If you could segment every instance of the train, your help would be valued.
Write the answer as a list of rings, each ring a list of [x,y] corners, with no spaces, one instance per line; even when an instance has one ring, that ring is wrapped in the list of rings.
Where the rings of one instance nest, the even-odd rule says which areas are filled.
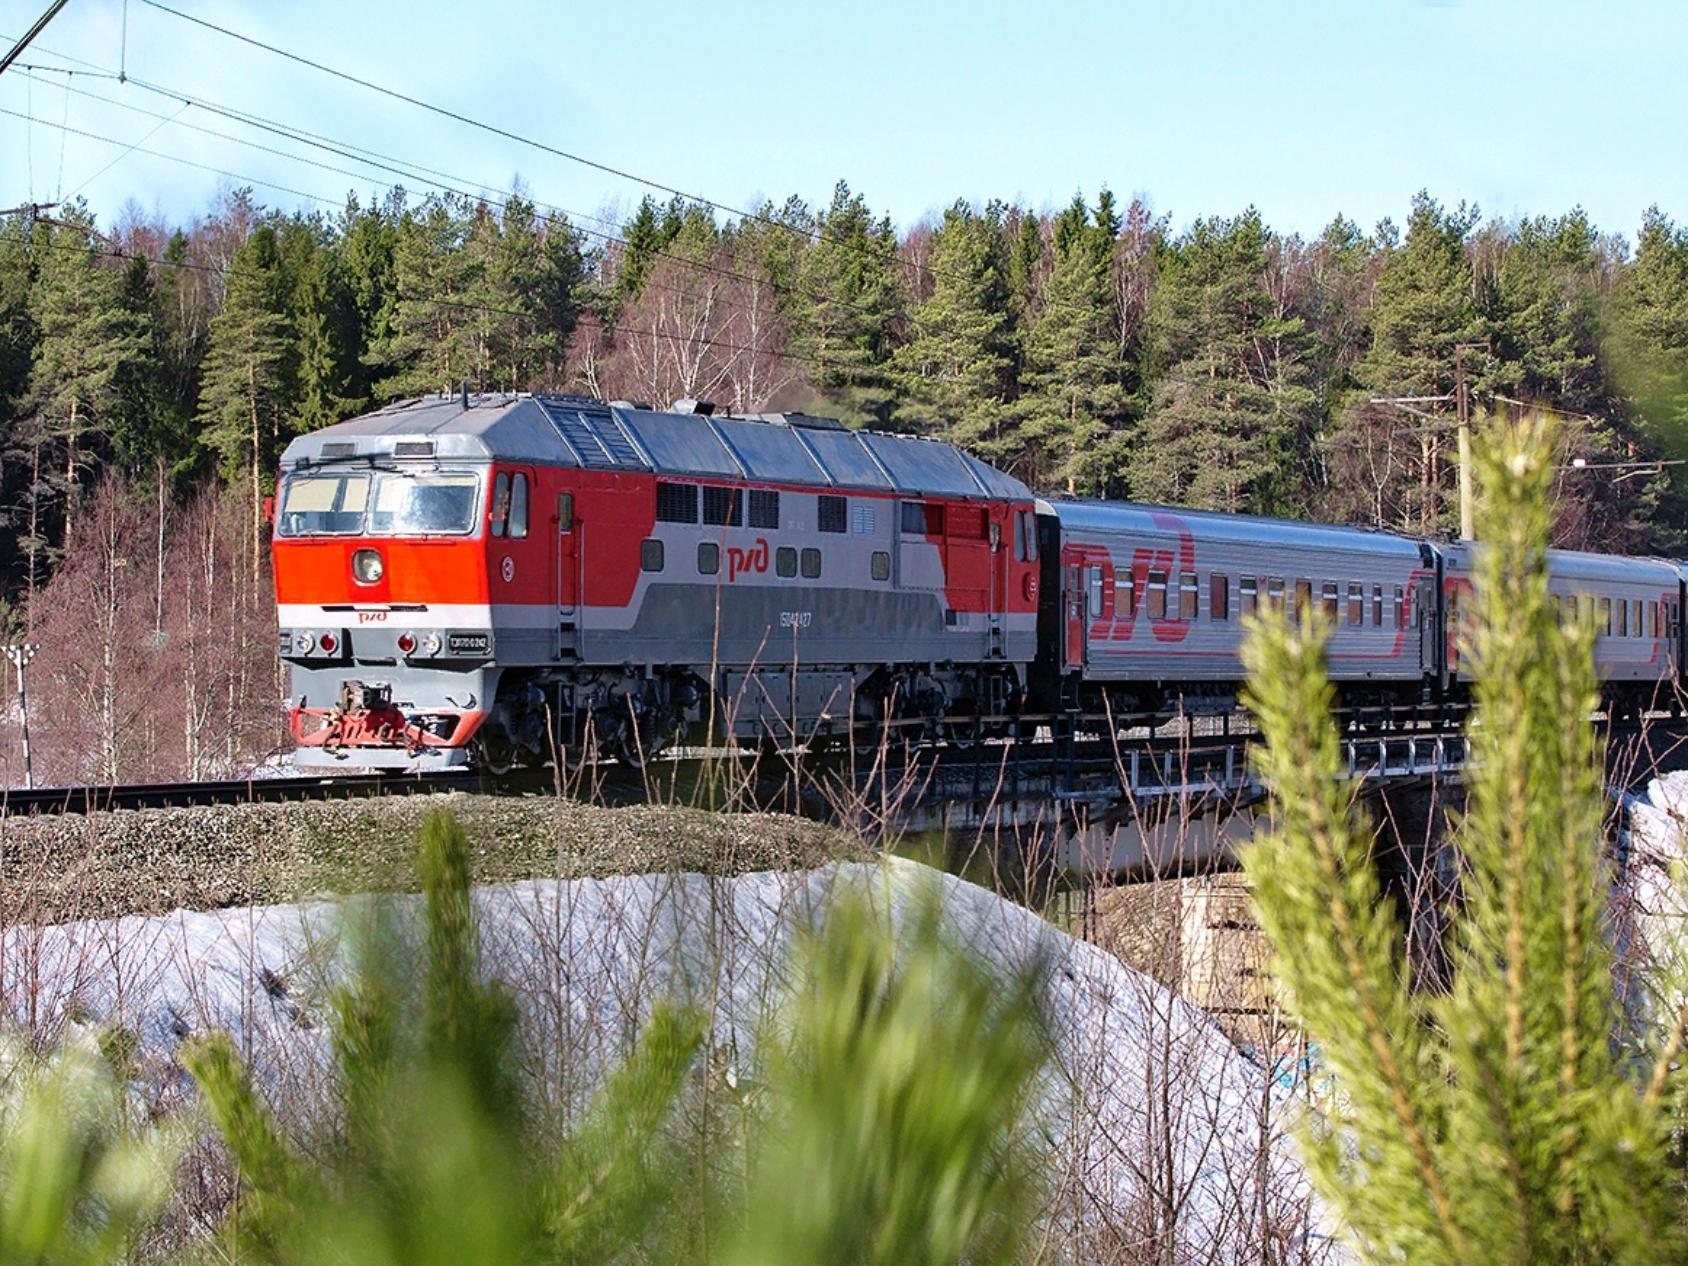
[[[313,768],[513,768],[608,754],[637,765],[676,743],[796,745],[875,741],[886,732],[932,740],[968,721],[976,733],[1015,733],[1016,717],[1101,714],[1138,718],[1236,709],[1245,618],[1265,606],[1318,605],[1331,625],[1330,673],[1345,707],[1414,711],[1458,702],[1471,688],[1460,632],[1471,608],[1473,546],[1375,530],[1130,503],[1048,497],[948,442],[861,429],[799,413],[731,414],[688,400],[665,411],[571,395],[464,393],[402,401],[292,440],[283,455],[271,511],[279,654],[287,669],[293,764]],[[1549,551],[1550,591],[1566,616],[1586,608],[1597,627],[1595,662],[1610,707],[1635,711],[1674,699],[1686,653],[1682,615],[1688,568],[1669,560]]]

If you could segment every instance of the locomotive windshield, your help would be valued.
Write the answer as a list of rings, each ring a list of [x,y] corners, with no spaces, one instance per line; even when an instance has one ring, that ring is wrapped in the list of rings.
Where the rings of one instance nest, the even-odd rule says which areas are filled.
[[[424,473],[364,472],[295,474],[285,481],[276,527],[280,536],[468,534],[476,527],[480,479],[472,472],[435,472]]]

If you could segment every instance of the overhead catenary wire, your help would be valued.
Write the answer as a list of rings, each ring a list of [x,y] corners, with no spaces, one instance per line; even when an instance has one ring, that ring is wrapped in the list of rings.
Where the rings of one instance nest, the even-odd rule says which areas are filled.
[[[750,220],[817,242],[828,242],[857,250],[856,244],[837,238],[820,229],[804,227],[761,212],[751,211],[588,157],[363,78],[155,0],[141,0],[149,7],[228,38],[373,92],[527,147],[743,220]],[[931,275],[961,276],[951,270],[942,269],[926,261],[908,260],[908,266]]]
[[[569,230],[597,239],[608,245],[626,248],[630,245],[621,235],[583,227],[582,220],[611,225],[616,222],[495,186],[481,186],[480,193],[464,187],[478,182],[426,167],[218,103],[130,75],[129,84],[252,127],[329,152],[364,165],[474,202],[490,191],[508,198],[522,196],[536,208],[536,217],[550,225],[562,216]],[[869,315],[879,315],[859,302],[843,301],[773,276],[757,276],[661,248],[651,248],[650,255],[698,272],[708,273],[752,285],[767,285],[775,291],[829,303]],[[369,176],[193,123],[179,122],[180,127],[331,173],[366,180]],[[172,120],[166,115],[82,89],[70,89],[80,95],[155,119]],[[229,177],[334,205],[334,201],[251,178],[225,172]],[[109,71],[61,71],[68,75],[87,74],[116,79]],[[141,149],[149,155],[174,160],[176,156]],[[38,68],[54,72],[61,68]],[[538,211],[548,207],[551,215]]]

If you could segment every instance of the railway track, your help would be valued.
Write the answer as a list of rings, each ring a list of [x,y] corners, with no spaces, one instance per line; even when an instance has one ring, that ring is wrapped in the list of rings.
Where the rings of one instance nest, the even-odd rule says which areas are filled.
[[[1187,788],[1202,769],[1231,768],[1226,751],[1238,757],[1256,735],[1245,720],[1210,718],[1182,733],[1164,734],[1166,716],[1098,717],[1028,718],[1042,726],[1055,719],[1072,726],[1073,738],[1058,741],[1048,729],[1035,729],[1033,739],[965,741],[954,735],[917,744],[890,742],[879,748],[780,756],[764,771],[771,782],[789,783],[793,769],[886,783],[902,779],[913,765],[944,766],[944,774],[928,783],[938,796],[962,793],[971,784],[982,794],[1000,794],[1004,779],[1059,775],[1090,784],[1116,773],[1135,785],[1145,769],[1169,791]],[[423,772],[321,773],[282,777],[0,790],[0,818],[178,807],[317,801],[462,792],[511,795],[555,792],[559,782],[555,769],[541,768],[496,775],[471,768]],[[694,753],[656,757],[643,771],[611,762],[594,768],[591,783],[567,777],[566,790],[617,803],[639,800],[654,785],[669,785],[694,775],[712,760],[754,765],[758,758],[753,752]],[[1609,757],[1627,750],[1632,764],[1657,769],[1688,764],[1688,726],[1680,719],[1655,718],[1645,722],[1600,723],[1609,741]],[[1404,743],[1461,742],[1461,719],[1388,717],[1375,731],[1342,714],[1345,740],[1357,746],[1377,744],[1383,761]],[[1111,723],[1122,737],[1109,739],[1094,732]],[[1636,750],[1636,740],[1650,736],[1646,753]],[[887,728],[894,738],[898,722]]]

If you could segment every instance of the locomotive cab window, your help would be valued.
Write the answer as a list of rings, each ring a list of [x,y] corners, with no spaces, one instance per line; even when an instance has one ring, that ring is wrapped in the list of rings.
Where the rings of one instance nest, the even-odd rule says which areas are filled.
[[[888,581],[890,577],[891,565],[890,553],[884,551],[874,551],[871,557],[871,576],[876,581]]]
[[[663,570],[664,564],[664,546],[662,540],[655,538],[648,538],[641,542],[640,553],[641,569],[646,572],[659,572]]]
[[[822,558],[821,551],[817,548],[810,547],[802,549],[800,556],[800,564],[801,574],[804,578],[816,579],[820,577],[822,568]]]
[[[529,487],[528,478],[525,473],[516,473],[513,477],[511,487],[508,536],[517,539],[527,538],[529,525]]]
[[[1022,562],[1032,562],[1037,560],[1036,524],[1033,512],[1025,510],[1013,512],[1013,540],[1016,560]]]
[[[511,503],[510,476],[504,472],[499,472],[495,478],[490,517],[490,534],[497,539],[506,535]]]
[[[572,530],[574,525],[574,502],[573,493],[558,493],[557,504],[557,520],[559,532],[568,532]]]
[[[1167,612],[1167,572],[1150,570],[1147,575],[1147,601],[1149,618],[1154,620],[1165,619]]]
[[[777,576],[784,578],[794,578],[797,573],[797,553],[795,547],[787,546],[781,546],[776,551],[775,563]]]
[[[699,573],[703,575],[713,575],[718,574],[720,565],[720,546],[714,542],[703,542],[698,545],[697,559]]]
[[[371,480],[367,473],[336,475],[291,475],[284,482],[277,519],[277,532],[283,536],[328,535],[352,535],[362,531]]]

